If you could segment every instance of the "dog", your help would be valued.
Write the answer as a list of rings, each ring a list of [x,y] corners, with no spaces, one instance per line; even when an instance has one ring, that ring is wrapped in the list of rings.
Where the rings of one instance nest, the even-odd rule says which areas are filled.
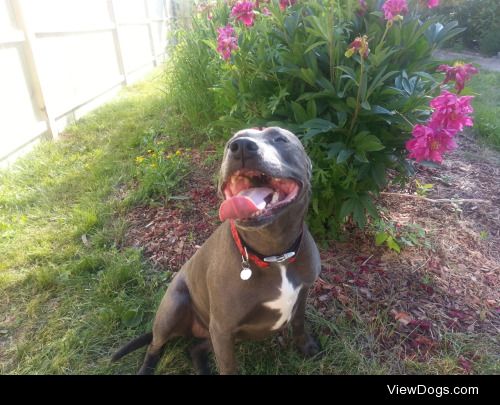
[[[138,348],[149,344],[145,358],[138,374],[153,374],[167,340],[179,336],[199,338],[203,340],[189,351],[195,367],[199,374],[209,373],[208,354],[213,351],[219,374],[235,374],[237,370],[234,347],[236,341],[244,339],[262,339],[290,324],[295,345],[306,356],[316,355],[320,349],[318,343],[305,329],[305,310],[308,291],[320,273],[320,256],[313,238],[304,221],[310,200],[312,164],[299,139],[289,131],[278,127],[260,129],[247,129],[239,131],[227,142],[220,171],[218,191],[223,200],[218,214],[223,222],[174,277],[163,298],[156,314],[152,331],[137,338],[119,349],[112,357],[112,362]]]

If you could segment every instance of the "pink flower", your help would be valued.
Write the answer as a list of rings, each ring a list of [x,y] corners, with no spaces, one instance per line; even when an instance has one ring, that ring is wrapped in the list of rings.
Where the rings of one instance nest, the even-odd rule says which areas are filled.
[[[264,16],[270,16],[271,14],[270,10],[266,7],[263,7],[261,11]]]
[[[247,26],[252,26],[254,22],[254,3],[249,1],[243,1],[236,3],[231,12],[231,16],[236,17],[236,21],[240,20]]]
[[[443,83],[447,83],[450,81],[455,81],[455,88],[458,94],[463,90],[466,81],[470,80],[471,76],[480,72],[471,64],[465,64],[462,62],[457,62],[452,66],[444,65],[440,65],[437,69],[438,72],[444,72],[446,75]]]
[[[458,96],[445,90],[443,90],[441,94],[430,102],[430,106],[435,109],[430,120],[431,125],[436,128],[443,128],[451,132],[455,133],[463,130],[464,126],[473,126],[473,119],[468,115],[474,111],[470,103],[473,96]]]
[[[423,125],[419,124],[414,126],[412,133],[413,138],[406,142],[406,148],[410,153],[408,158],[413,158],[418,162],[424,160],[433,161],[438,163],[442,163],[442,154],[446,152],[451,151],[456,148],[456,144],[448,131],[439,129],[430,125]]]
[[[383,4],[382,8],[384,12],[385,19],[389,21],[397,20],[398,19],[402,19],[402,14],[406,14],[408,11],[408,6],[406,0],[388,0]]]
[[[438,6],[439,6],[439,0],[427,0],[427,7],[430,9],[434,8]]]
[[[279,6],[282,12],[283,11],[287,8],[287,7],[292,6],[295,4],[296,4],[297,0],[280,0],[279,2]]]
[[[218,35],[217,42],[218,40],[217,52],[221,55],[224,60],[228,60],[230,58],[232,51],[238,49],[238,39],[233,27],[229,24],[224,27],[218,28]]]

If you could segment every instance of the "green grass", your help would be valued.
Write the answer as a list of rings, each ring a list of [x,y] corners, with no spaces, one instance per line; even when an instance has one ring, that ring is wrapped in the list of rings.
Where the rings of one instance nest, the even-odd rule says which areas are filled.
[[[158,89],[163,84],[156,78],[124,90],[119,98],[69,128],[61,141],[44,143],[10,169],[0,172],[0,312],[0,373],[102,373],[131,371],[137,365],[127,366],[127,360],[112,369],[108,364],[108,357],[111,349],[137,332],[134,326],[146,327],[167,280],[164,275],[150,272],[138,249],[121,249],[122,239],[127,226],[123,218],[129,207],[156,199],[174,187],[186,169],[184,160],[155,158],[156,167],[148,169],[153,158],[148,155],[148,150],[175,150],[176,140],[164,135],[167,112],[164,97]],[[146,161],[138,166],[136,156],[147,155]]]
[[[490,72],[482,69],[479,74],[473,77],[469,86],[477,95],[472,103],[475,110],[474,116],[475,120],[474,129],[488,145],[492,146],[498,150],[500,149],[500,91],[500,72]]]
[[[135,373],[143,360],[144,349],[131,354],[116,364],[109,364],[110,355],[123,343],[149,329],[156,309],[169,282],[170,272],[152,271],[139,249],[123,247],[123,238],[128,225],[125,218],[127,211],[138,204],[161,203],[163,197],[173,190],[188,168],[182,156],[166,158],[162,150],[174,155],[178,145],[201,144],[185,131],[171,132],[180,125],[170,114],[158,78],[153,78],[124,90],[119,98],[88,116],[69,129],[61,141],[44,143],[10,169],[0,173],[0,374],[102,374]],[[329,319],[309,307],[308,313],[309,324],[320,338],[324,351],[321,357],[305,360],[294,351],[288,339],[271,338],[263,342],[239,344],[237,350],[242,372],[270,374],[313,374],[460,373],[457,363],[458,356],[477,353],[477,373],[499,373],[488,341],[458,334],[447,335],[442,346],[425,362],[414,362],[400,357],[395,349],[399,345],[385,346],[381,338],[399,336],[389,313],[382,313],[370,322],[363,321],[354,307],[348,317],[333,302]],[[170,342],[158,369],[158,373],[193,373],[186,352],[189,342],[181,339]]]

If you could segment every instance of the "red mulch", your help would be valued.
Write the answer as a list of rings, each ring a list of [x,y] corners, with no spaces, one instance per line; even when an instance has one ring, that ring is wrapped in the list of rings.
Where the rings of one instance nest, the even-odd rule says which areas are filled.
[[[203,152],[191,151],[189,157],[196,169],[192,171],[182,190],[176,198],[165,202],[162,206],[153,207],[149,206],[138,206],[130,212],[127,219],[130,226],[125,239],[125,245],[142,248],[146,257],[150,260],[154,268],[159,270],[166,269],[176,271],[193,255],[197,248],[203,244],[220,222],[216,214],[219,203],[215,184],[211,176],[216,169],[216,165],[208,165],[203,161],[214,151],[207,151]]]

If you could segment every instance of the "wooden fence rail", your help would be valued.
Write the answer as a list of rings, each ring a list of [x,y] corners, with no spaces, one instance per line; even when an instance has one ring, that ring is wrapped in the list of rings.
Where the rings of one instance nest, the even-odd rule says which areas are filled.
[[[66,125],[109,99],[119,88],[136,80],[164,60],[167,41],[167,32],[179,6],[186,8],[188,1],[176,0],[0,0],[0,165],[11,161],[44,135],[56,139]]]

